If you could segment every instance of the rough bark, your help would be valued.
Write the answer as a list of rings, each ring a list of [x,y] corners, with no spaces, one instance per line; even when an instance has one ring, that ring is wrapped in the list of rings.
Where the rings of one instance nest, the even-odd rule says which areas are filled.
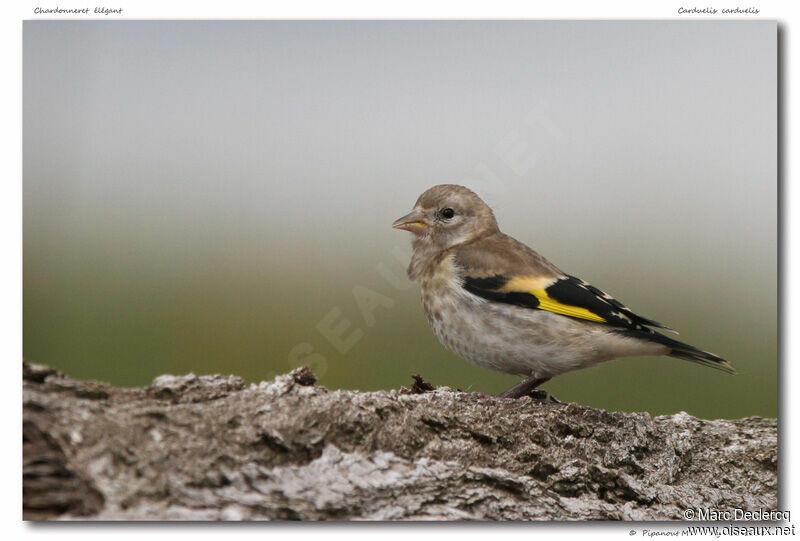
[[[48,367],[26,364],[24,368],[23,511],[26,519],[270,519],[465,520],[681,519],[684,508],[775,510],[777,505],[777,424],[775,419],[701,420],[683,413],[653,418],[643,413],[622,413],[531,399],[503,399],[441,388],[430,391],[418,381],[413,392],[404,389],[378,392],[332,391],[314,385],[314,376],[305,368],[253,386],[234,376],[159,376],[149,387],[131,389],[69,379]]]

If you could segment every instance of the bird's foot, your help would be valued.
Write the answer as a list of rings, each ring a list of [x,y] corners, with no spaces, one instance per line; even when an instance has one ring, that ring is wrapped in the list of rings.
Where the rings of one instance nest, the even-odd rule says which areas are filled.
[[[532,393],[536,392],[538,386],[548,381],[551,378],[543,378],[531,376],[523,381],[497,396],[501,398],[519,398],[525,396],[529,396],[533,397]]]
[[[553,403],[558,404],[563,404],[563,402],[558,399],[548,392],[542,389],[534,389],[522,396],[527,396],[534,400]]]
[[[550,380],[550,378],[541,378],[532,376],[497,396],[501,398],[517,398],[528,397],[534,400],[559,404],[563,403],[544,390],[537,387]]]
[[[515,399],[527,397],[540,402],[548,402],[558,404],[563,404],[563,402],[559,400],[548,392],[542,389],[532,389],[525,393],[510,395],[508,392],[495,395],[500,398],[515,398]]]

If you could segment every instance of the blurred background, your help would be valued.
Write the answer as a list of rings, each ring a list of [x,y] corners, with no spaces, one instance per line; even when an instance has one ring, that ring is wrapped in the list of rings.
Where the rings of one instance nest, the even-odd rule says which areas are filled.
[[[416,372],[435,384],[496,394],[520,380],[470,365],[438,344],[422,313],[418,287],[405,278],[411,234],[389,228],[426,188],[446,181],[471,186],[494,208],[503,231],[530,245],[565,270],[611,293],[639,313],[680,330],[680,339],[728,358],[740,373],[736,377],[671,358],[622,359],[559,377],[544,387],[560,399],[603,408],[664,414],[683,410],[706,418],[777,415],[777,147],[776,24],[772,22],[514,21],[510,22],[30,21],[24,22],[23,125],[24,151],[24,358],[53,365],[69,375],[138,387],[162,373],[236,374],[254,383],[309,363],[326,387],[368,390],[399,388]]]

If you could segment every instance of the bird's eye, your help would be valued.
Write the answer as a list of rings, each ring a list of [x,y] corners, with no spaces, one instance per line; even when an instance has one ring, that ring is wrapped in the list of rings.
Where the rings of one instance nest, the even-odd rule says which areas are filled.
[[[440,215],[445,219],[450,219],[455,215],[455,211],[451,208],[448,207],[441,210]]]

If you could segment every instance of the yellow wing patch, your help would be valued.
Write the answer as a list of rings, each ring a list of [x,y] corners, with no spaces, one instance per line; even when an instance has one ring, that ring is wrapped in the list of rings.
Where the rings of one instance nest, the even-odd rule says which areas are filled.
[[[529,292],[539,299],[539,304],[538,308],[550,311],[556,313],[597,322],[605,322],[606,320],[600,316],[584,308],[561,303],[549,297],[544,289],[536,289]]]
[[[515,277],[508,281],[500,290],[511,292],[517,291],[530,293],[538,299],[539,303],[538,308],[559,314],[597,322],[607,322],[604,318],[584,308],[576,306],[565,304],[551,298],[546,292],[546,288],[556,282],[560,278],[554,277],[519,276]]]
[[[518,276],[511,279],[500,288],[501,291],[515,292],[528,292],[533,293],[533,290],[543,290],[557,281],[557,277]]]

